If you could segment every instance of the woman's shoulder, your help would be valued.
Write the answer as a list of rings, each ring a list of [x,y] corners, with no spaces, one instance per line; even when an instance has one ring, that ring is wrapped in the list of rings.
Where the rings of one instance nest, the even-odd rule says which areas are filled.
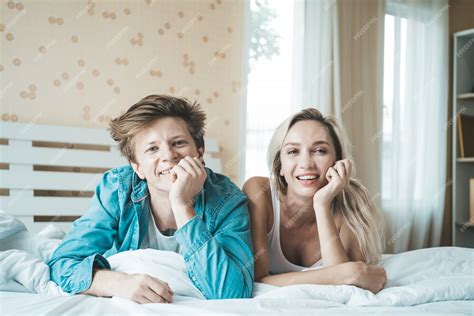
[[[270,179],[266,177],[257,176],[248,179],[245,183],[243,187],[244,193],[248,196],[249,202],[249,207],[252,217],[258,217],[259,220],[263,220],[267,222],[267,226],[273,222],[273,212],[272,195]]]
[[[248,179],[244,184],[242,190],[248,197],[252,201],[271,202],[271,188],[270,179],[267,177],[256,176]]]

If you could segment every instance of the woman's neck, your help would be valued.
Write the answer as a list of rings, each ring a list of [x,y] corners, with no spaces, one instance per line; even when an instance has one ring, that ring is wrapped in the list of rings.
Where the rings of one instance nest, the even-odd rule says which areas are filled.
[[[316,221],[316,219],[313,204],[313,199],[294,195],[288,190],[286,195],[282,195],[281,200],[282,204],[284,205],[283,210],[284,214],[288,221],[292,221],[295,226],[299,227],[307,225],[313,225]]]

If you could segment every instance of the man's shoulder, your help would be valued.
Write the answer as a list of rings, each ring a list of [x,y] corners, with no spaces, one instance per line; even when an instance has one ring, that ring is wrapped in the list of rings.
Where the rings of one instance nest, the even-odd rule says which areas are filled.
[[[239,196],[245,196],[239,187],[228,177],[224,175],[215,172],[207,168],[206,167],[207,175],[206,181],[204,187],[207,193],[212,193],[213,195],[217,195],[223,197],[231,197],[236,195]]]
[[[131,189],[133,176],[134,172],[131,166],[127,165],[128,166],[123,166],[111,169],[105,172],[102,177],[100,184],[101,190],[112,191],[120,191],[121,193],[130,191]]]

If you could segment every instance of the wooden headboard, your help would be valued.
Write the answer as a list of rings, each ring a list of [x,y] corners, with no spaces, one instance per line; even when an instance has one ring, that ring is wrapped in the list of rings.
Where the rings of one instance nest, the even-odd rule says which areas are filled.
[[[70,228],[71,222],[83,214],[103,172],[112,168],[128,164],[125,158],[121,157],[116,144],[105,129],[57,126],[6,122],[1,122],[0,127],[0,209],[17,217],[23,221],[29,230],[34,233],[53,222],[66,231]],[[221,172],[221,164],[218,158],[213,157],[213,153],[218,153],[219,147],[214,139],[205,139],[206,151],[205,157],[206,165],[217,172]]]

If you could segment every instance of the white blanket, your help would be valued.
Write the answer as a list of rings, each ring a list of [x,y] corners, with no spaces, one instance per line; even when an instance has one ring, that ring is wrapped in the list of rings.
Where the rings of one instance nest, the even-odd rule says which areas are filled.
[[[46,263],[54,250],[60,242],[64,235],[64,233],[54,225],[50,225],[41,232],[35,235],[29,233],[23,223],[0,210],[0,291],[7,291],[24,292],[57,295],[66,295],[55,283],[50,280],[50,273],[49,268]]]
[[[381,264],[387,271],[388,281],[384,289],[377,294],[352,286],[304,285],[296,285],[284,287],[277,287],[256,283],[254,294],[255,299],[275,298],[288,299],[318,299],[353,306],[409,306],[439,301],[460,300],[474,300],[474,250],[470,249],[451,247],[441,247],[417,250],[391,256],[383,260]],[[177,294],[190,297],[203,298],[186,276],[186,270],[183,259],[179,254],[156,250],[148,249],[126,252],[114,255],[109,259],[114,270],[131,273],[146,273],[166,281]]]
[[[256,283],[253,295],[255,299],[278,298],[285,300],[303,299],[320,300],[352,306],[409,306],[439,301],[474,300],[474,250],[465,248],[443,247],[417,250],[390,256],[380,263],[387,270],[388,280],[385,288],[377,294],[352,286],[300,285],[277,287]],[[0,291],[18,291],[57,295],[67,295],[49,279],[49,268],[45,263],[62,237],[60,232],[51,227],[38,236],[31,236],[23,230],[16,231],[12,235],[0,240]],[[190,299],[203,299],[202,294],[196,289],[188,278],[182,256],[176,253],[149,249],[118,253],[108,258],[113,270],[129,273],[145,273],[159,278],[168,283],[178,297]]]

